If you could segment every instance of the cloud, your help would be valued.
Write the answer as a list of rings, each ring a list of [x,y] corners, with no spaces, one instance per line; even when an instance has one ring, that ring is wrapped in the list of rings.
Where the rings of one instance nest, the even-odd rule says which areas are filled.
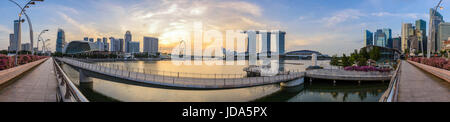
[[[398,13],[382,12],[377,12],[375,13],[371,13],[372,16],[383,17],[396,17],[409,18],[413,19],[426,18],[428,17],[428,14],[412,13]]]
[[[323,22],[328,26],[333,26],[337,24],[352,20],[358,19],[366,15],[355,9],[347,9],[337,12],[330,17],[326,17],[322,19],[322,23]]]

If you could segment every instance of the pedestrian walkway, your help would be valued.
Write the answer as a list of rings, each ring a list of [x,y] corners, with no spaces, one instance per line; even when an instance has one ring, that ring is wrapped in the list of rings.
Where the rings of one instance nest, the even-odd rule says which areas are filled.
[[[43,63],[20,78],[7,86],[1,89],[0,90],[0,102],[56,102],[57,84],[56,78],[53,70],[52,59],[49,59]]]
[[[402,62],[400,81],[399,84],[398,102],[450,102],[450,84],[447,82],[435,76],[423,71],[409,63],[405,61]]]

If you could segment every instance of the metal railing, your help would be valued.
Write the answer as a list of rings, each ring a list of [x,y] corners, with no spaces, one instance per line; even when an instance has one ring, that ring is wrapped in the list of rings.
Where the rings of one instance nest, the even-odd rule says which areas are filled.
[[[311,70],[307,71],[307,75],[321,76],[325,76],[344,77],[380,77],[380,78],[385,77],[390,77],[392,74],[392,72],[369,72],[355,71],[351,71],[326,69],[318,69],[316,70]]]
[[[57,60],[53,59],[54,69],[58,83],[58,101],[65,102],[89,102],[89,101],[79,90],[73,83],[70,79],[62,69],[56,61]]]
[[[391,79],[388,89],[385,92],[381,97],[379,100],[379,102],[395,102],[397,101],[399,81],[401,73],[401,67],[402,63],[400,62],[394,74]]]
[[[223,75],[216,75],[216,77],[209,78],[187,77],[180,77],[180,73],[168,75],[164,74],[162,75],[151,72],[141,72],[130,70],[126,70],[124,68],[116,67],[112,67],[104,65],[93,64],[75,60],[64,58],[58,58],[56,59],[68,64],[83,69],[110,76],[129,80],[139,82],[159,85],[179,87],[192,88],[230,88],[245,87],[276,83],[288,81],[296,79],[304,76],[305,72],[289,72],[274,76],[266,77],[234,77],[230,75],[230,77],[217,77],[218,76],[225,76]]]

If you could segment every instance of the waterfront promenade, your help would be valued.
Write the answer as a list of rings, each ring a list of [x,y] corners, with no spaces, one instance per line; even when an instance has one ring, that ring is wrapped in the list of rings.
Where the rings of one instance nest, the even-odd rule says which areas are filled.
[[[397,102],[450,102],[450,84],[446,81],[429,73],[422,70],[406,61],[402,61],[401,73],[398,87],[398,93]]]
[[[39,65],[35,68],[24,74],[20,73],[23,76],[20,76],[11,82],[7,84],[2,84],[2,87],[0,87],[0,102],[56,102],[57,100],[56,96],[57,92],[57,83],[55,75],[53,71],[52,58],[48,59],[43,59],[45,62]],[[25,67],[17,67],[21,69]],[[39,63],[39,61],[35,61],[37,62],[32,63]]]

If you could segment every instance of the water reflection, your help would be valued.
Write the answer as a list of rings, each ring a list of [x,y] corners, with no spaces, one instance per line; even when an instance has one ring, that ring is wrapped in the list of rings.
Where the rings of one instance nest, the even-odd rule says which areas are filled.
[[[307,82],[303,85],[292,88],[282,88],[277,84],[235,89],[215,90],[189,90],[157,87],[150,85],[137,83],[129,81],[122,81],[109,77],[102,76],[91,72],[93,82],[90,84],[79,84],[78,79],[79,74],[77,70],[64,64],[63,68],[76,85],[77,84],[88,99],[92,101],[113,101],[136,102],[245,102],[249,101],[264,102],[351,102],[376,102],[384,92],[388,85],[387,83],[364,83],[360,85],[353,83],[342,83],[340,82],[336,85],[329,81],[314,81],[311,85]],[[175,66],[169,61],[134,61],[132,62],[101,62],[105,64],[118,64],[124,67],[135,68],[141,67],[150,68],[157,70],[174,71],[187,71],[199,73],[229,73],[242,72],[243,66]],[[304,69],[311,64],[309,61],[285,61],[284,67],[290,69]],[[323,61],[318,63],[327,68],[328,61]]]

